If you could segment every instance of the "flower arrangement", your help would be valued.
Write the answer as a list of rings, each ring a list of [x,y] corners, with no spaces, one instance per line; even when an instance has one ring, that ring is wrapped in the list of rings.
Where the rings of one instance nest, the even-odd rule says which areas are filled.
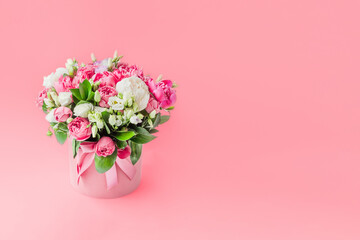
[[[142,70],[136,66],[120,62],[121,57],[115,52],[113,58],[108,58],[98,62],[92,53],[92,62],[88,64],[80,64],[74,59],[68,59],[64,68],[59,68],[54,72],[44,78],[43,84],[44,88],[40,93],[37,99],[37,104],[46,114],[46,119],[50,124],[48,135],[55,135],[58,142],[62,145],[69,136],[72,140],[73,159],[77,156],[81,144],[91,143],[94,147],[95,151],[94,161],[96,170],[100,173],[105,173],[113,167],[117,158],[122,158],[130,157],[133,166],[139,160],[142,150],[142,145],[155,139],[154,133],[158,132],[157,126],[164,123],[169,119],[171,111],[176,100],[175,83],[169,80],[162,80],[161,74],[155,81],[149,76],[144,75]]]

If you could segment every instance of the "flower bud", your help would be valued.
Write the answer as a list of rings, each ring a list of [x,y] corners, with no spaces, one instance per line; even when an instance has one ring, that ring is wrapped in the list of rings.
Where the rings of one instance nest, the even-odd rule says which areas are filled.
[[[91,60],[94,62],[96,62],[96,58],[94,54],[95,53],[91,53]]]
[[[116,116],[114,115],[110,115],[109,119],[109,123],[113,126],[116,124]]]
[[[48,129],[47,136],[52,136],[54,134],[49,130]]]
[[[156,112],[156,110],[154,110],[149,114],[150,118],[155,118]]]
[[[94,97],[95,102],[100,102],[101,98],[101,96],[99,92],[100,91],[96,91]]]
[[[116,59],[118,57],[118,53],[116,49],[113,56],[113,59]]]
[[[156,82],[160,82],[161,81],[163,76],[162,75],[161,73],[156,80]]]
[[[93,124],[91,131],[92,129],[92,137],[95,138],[98,130],[96,124]]]
[[[73,118],[69,117],[66,121],[68,123],[72,122]]]

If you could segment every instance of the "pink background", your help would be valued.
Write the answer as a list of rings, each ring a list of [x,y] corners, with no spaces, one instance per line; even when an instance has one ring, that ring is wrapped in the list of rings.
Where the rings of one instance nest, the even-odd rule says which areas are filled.
[[[360,55],[360,1],[247,1],[231,0],[133,1],[2,1],[0,3],[0,42],[1,94],[0,142],[1,150],[0,183],[1,188],[0,209],[0,239],[240,239],[325,239],[360,240],[360,151],[359,147],[360,125],[359,65]],[[59,146],[54,138],[49,139],[46,135],[48,125],[42,112],[35,107],[34,100],[42,84],[43,77],[64,64],[67,58],[76,57],[81,61],[89,61],[91,51],[100,59],[111,55],[115,49],[125,56],[124,61],[138,64],[155,77],[160,73],[178,83],[178,101],[171,120],[160,128],[159,138],[144,147],[144,160],[142,182],[134,193],[124,198],[112,200],[98,200],[85,197],[73,191],[69,182],[67,146]]]

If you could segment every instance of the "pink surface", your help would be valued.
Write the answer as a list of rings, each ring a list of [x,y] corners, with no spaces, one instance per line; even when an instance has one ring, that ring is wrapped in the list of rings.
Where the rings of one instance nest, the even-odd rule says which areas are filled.
[[[1,188],[0,213],[0,239],[236,239],[295,239],[360,240],[360,151],[359,147],[360,125],[359,65],[360,59],[360,3],[355,1],[150,1],[0,1],[0,41],[1,95],[2,110],[0,119],[1,151],[0,184]],[[124,56],[124,60],[144,67],[145,72],[156,76],[161,73],[179,84],[177,105],[171,120],[160,128],[159,138],[144,147],[142,178],[139,189],[124,198],[112,200],[91,199],[74,192],[69,182],[69,170],[66,145],[61,146],[45,135],[48,126],[41,111],[35,108],[34,99],[41,87],[42,77],[65,63],[67,57],[76,57],[81,61],[89,61],[91,51],[101,58],[111,55],[116,48]]]

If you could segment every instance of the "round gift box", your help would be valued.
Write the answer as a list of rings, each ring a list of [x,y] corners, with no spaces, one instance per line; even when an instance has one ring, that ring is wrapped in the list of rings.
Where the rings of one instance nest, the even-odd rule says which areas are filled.
[[[137,188],[140,183],[141,177],[141,171],[142,159],[140,158],[138,162],[134,166],[136,170],[135,176],[130,180],[119,167],[115,163],[116,168],[118,184],[110,189],[108,191],[106,182],[105,173],[101,174],[96,171],[94,161],[91,165],[80,177],[79,183],[77,183],[77,165],[76,161],[73,157],[72,149],[69,143],[69,150],[70,172],[70,180],[71,184],[76,191],[87,196],[97,198],[117,198],[128,194],[132,192]]]

